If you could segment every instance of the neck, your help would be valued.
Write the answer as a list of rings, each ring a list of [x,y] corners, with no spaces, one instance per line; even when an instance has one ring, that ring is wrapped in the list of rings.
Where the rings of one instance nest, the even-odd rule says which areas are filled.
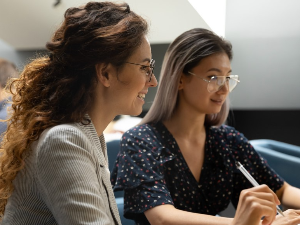
[[[111,113],[107,113],[110,111],[104,110],[102,107],[101,109],[97,108],[92,108],[88,113],[95,127],[98,136],[100,136],[104,133],[103,132],[116,115]]]
[[[205,131],[204,120],[205,122],[205,114],[200,114],[196,112],[185,111],[180,109],[175,110],[172,116],[169,120],[163,121],[163,122],[170,132],[175,136],[191,139],[200,137],[199,136],[199,134],[203,134]]]

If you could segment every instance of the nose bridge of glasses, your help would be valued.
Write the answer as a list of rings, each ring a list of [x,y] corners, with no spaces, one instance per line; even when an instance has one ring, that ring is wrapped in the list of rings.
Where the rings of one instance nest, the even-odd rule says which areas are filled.
[[[218,86],[222,86],[226,83],[228,83],[226,81],[228,80],[227,77],[223,76],[218,76],[217,79],[217,84]]]
[[[230,92],[235,88],[240,81],[238,79],[238,75],[230,75],[229,77],[223,76],[215,76],[214,79],[211,79],[208,84],[208,88],[207,88],[209,92],[216,92],[220,90],[225,88]]]

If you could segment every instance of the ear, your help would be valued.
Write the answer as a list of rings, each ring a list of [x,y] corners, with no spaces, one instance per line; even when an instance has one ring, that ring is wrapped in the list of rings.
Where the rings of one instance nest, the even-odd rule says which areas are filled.
[[[107,63],[100,63],[95,66],[95,67],[97,75],[98,80],[106,87],[110,87],[111,83],[112,75],[112,65]]]
[[[185,78],[186,77],[183,73],[180,78],[178,86],[178,90],[182,90],[184,88]]]

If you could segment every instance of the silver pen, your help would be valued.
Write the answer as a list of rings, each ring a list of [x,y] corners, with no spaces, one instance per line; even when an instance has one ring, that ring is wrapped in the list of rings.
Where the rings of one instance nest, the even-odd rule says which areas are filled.
[[[236,165],[237,167],[244,175],[252,184],[254,187],[259,186],[259,185],[253,177],[248,172],[239,161],[236,161]],[[277,212],[283,216],[284,216],[283,212],[282,211],[277,204],[276,209],[277,207]]]

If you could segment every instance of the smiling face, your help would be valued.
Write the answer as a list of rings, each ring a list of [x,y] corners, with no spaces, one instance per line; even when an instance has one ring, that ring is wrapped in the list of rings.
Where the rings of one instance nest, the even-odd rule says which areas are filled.
[[[226,53],[216,53],[205,58],[201,60],[201,62],[190,71],[198,76],[182,75],[180,84],[179,85],[179,107],[185,107],[189,111],[195,111],[196,113],[207,114],[212,114],[220,112],[222,106],[229,92],[228,87],[225,85],[216,92],[212,93],[208,92],[207,87],[208,83],[202,79],[209,80],[213,76],[226,76],[230,75],[231,71],[231,66],[230,61]]]
[[[144,99],[149,87],[153,87],[157,86],[157,81],[153,73],[150,83],[149,81],[150,75],[147,75],[148,70],[152,56],[149,42],[146,37],[144,37],[142,43],[130,57],[126,61],[122,67],[117,73],[114,77],[110,87],[113,94],[113,96],[111,99],[118,114],[135,115],[139,115],[142,111],[142,107],[145,102]]]

